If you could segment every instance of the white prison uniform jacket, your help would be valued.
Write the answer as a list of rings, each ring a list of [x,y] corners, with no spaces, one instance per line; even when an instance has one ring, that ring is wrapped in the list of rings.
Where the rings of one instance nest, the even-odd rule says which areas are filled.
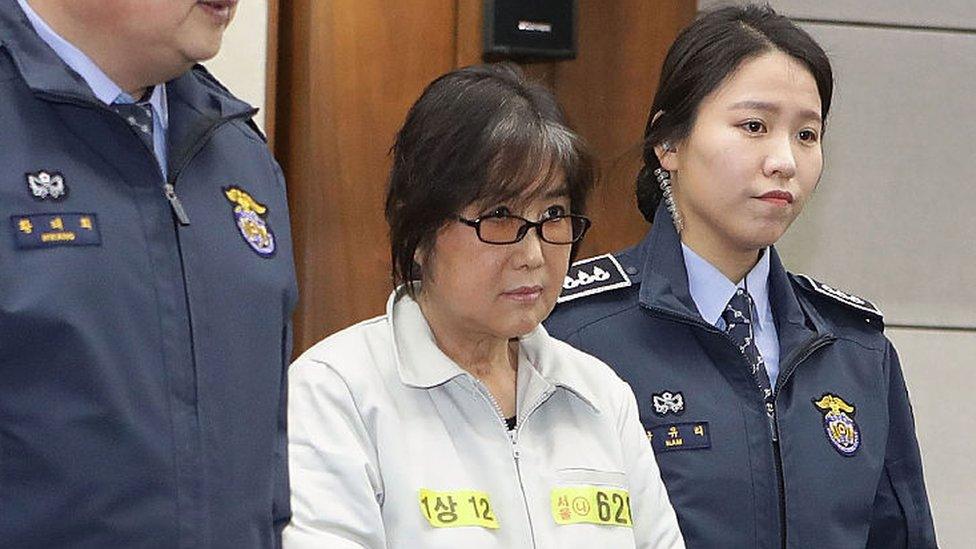
[[[516,429],[509,432],[487,388],[440,351],[417,303],[401,291],[390,296],[386,315],[359,323],[323,340],[296,360],[289,370],[289,454],[293,519],[282,535],[285,549],[366,547],[371,548],[627,548],[684,548],[675,513],[668,499],[647,435],[639,422],[633,391],[604,363],[549,336],[542,326],[520,339]],[[614,524],[556,524],[552,490],[565,487],[627,490],[630,500],[633,527]],[[433,527],[422,509],[421,489],[443,492],[474,491],[486,493],[497,528],[479,526]],[[473,505],[459,496],[456,505]],[[614,520],[622,518],[614,507]]]

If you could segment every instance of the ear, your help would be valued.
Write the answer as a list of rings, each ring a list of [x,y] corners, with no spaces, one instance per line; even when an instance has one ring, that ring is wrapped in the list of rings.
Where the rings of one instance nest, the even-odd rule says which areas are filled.
[[[673,171],[677,169],[678,164],[677,160],[677,145],[672,141],[665,141],[655,146],[654,150],[659,162],[663,168],[669,171]],[[658,111],[652,119],[652,126],[660,116],[664,114],[664,111]]]
[[[676,170],[678,166],[678,154],[677,147],[671,142],[665,142],[655,146],[654,150],[659,162],[664,169],[672,172]]]

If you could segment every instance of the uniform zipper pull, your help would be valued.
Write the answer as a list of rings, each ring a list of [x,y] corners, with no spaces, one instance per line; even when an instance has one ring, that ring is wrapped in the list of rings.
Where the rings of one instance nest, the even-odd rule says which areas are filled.
[[[166,183],[164,186],[164,192],[166,197],[169,202],[174,213],[177,218],[180,225],[185,226],[190,224],[189,218],[180,200],[175,191],[175,187],[171,183]]]
[[[771,402],[767,401],[765,404],[766,412],[769,424],[772,440],[774,442],[778,442],[778,438],[777,434],[775,414],[775,405]]]

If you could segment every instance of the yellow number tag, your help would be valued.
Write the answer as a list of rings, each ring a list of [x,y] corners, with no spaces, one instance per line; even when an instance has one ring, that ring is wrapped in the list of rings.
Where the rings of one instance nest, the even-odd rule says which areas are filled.
[[[582,523],[632,527],[632,521],[629,494],[627,490],[587,486],[554,488],[551,493],[552,514],[556,523],[560,525]]]
[[[419,492],[419,501],[422,514],[434,528],[444,528],[473,526],[494,529],[498,529],[499,525],[491,506],[489,495],[484,492],[471,490],[451,491],[434,491],[422,488]]]

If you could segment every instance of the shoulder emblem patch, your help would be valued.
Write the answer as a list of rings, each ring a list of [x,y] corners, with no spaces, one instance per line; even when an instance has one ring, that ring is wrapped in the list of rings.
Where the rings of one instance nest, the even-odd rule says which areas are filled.
[[[570,268],[564,280],[562,292],[556,303],[561,303],[582,297],[612,290],[631,286],[632,282],[615,257],[611,254],[606,254],[575,262]]]
[[[848,306],[870,314],[878,319],[883,319],[883,313],[872,303],[858,296],[839,290],[803,274],[797,274],[793,277],[802,284],[805,288],[830,298],[843,304]]]

